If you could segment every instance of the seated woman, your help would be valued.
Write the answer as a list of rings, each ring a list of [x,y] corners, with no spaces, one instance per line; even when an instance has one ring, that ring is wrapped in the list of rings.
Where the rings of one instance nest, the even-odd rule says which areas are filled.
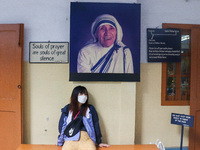
[[[88,98],[88,93],[86,88],[82,86],[78,86],[73,89],[71,96],[71,102],[63,108],[62,109],[62,113],[59,122],[59,132],[60,134],[58,138],[57,145],[62,146],[62,150],[96,150],[96,144],[100,147],[109,147],[109,145],[107,144],[102,143],[101,138],[102,138],[101,131],[100,129],[98,115],[93,105],[88,104],[89,96]],[[65,134],[65,130],[68,124],[78,115],[81,110],[82,118],[82,123],[80,127],[80,131],[78,133],[71,137],[69,137]]]

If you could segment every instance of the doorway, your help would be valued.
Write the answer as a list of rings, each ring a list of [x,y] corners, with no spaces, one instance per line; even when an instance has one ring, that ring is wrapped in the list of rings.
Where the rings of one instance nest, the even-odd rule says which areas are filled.
[[[1,119],[0,128],[0,150],[13,150],[17,148],[22,142],[22,105],[22,95],[23,87],[22,80],[23,66],[22,68],[23,62],[23,41],[24,35],[23,37],[24,25],[22,24],[1,24],[0,27],[0,121]]]

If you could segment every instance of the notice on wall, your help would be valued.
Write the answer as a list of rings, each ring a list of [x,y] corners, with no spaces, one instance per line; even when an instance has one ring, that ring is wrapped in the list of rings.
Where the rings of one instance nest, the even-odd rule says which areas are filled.
[[[30,42],[29,47],[30,45],[30,49],[29,53],[30,57],[29,56],[30,63],[68,63],[69,57],[68,46],[68,42]]]
[[[194,116],[182,114],[172,113],[171,116],[171,124],[181,125],[189,127],[193,127],[194,117]]]
[[[180,62],[181,60],[181,37],[180,30],[178,29],[149,29],[151,28],[147,29],[147,42],[148,58],[148,62]]]

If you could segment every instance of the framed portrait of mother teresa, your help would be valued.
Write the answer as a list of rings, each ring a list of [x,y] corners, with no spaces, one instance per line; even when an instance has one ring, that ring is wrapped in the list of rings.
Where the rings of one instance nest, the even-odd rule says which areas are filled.
[[[70,23],[70,81],[121,81],[140,82],[140,9],[140,4],[128,3],[106,3],[84,2],[71,2]]]

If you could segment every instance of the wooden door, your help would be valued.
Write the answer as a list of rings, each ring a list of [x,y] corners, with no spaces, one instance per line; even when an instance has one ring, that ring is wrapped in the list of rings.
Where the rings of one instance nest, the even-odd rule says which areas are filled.
[[[23,42],[23,28],[24,28],[23,24],[18,24],[8,25],[4,24],[0,26],[0,150],[15,150],[22,142],[22,76]]]
[[[194,127],[190,129],[189,146],[189,150],[200,150],[200,28],[193,28],[191,34],[191,74],[191,89],[190,110],[190,114],[194,116]]]

